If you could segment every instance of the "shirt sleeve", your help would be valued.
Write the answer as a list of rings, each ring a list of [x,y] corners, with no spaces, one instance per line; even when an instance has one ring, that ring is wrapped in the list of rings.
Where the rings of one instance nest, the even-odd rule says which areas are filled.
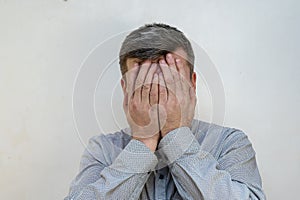
[[[69,194],[64,200],[80,200],[125,199],[138,199],[147,180],[150,175],[150,171],[153,171],[157,163],[157,158],[142,142],[135,140],[131,140],[127,145],[110,164],[110,160],[115,151],[117,147],[112,144],[103,143],[103,141],[97,141],[92,138],[82,157],[80,171],[76,178],[71,183]]]
[[[240,200],[261,200],[265,198],[262,188],[261,178],[257,167],[254,150],[246,135],[242,131],[235,129],[231,129],[232,133],[222,142],[222,152],[220,156],[217,160],[208,152],[201,150],[201,146],[191,131],[188,127],[181,127],[170,132],[162,139],[159,145],[159,151],[160,159],[169,166],[170,171],[178,191],[184,199],[206,199],[213,200],[218,199],[231,200],[235,199]]]

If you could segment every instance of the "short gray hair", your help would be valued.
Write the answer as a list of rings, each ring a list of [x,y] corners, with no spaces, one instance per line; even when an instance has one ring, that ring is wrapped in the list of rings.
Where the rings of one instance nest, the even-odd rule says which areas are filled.
[[[194,53],[190,42],[181,31],[176,28],[169,25],[164,24],[160,23],[154,23],[152,24],[147,24],[131,32],[125,39],[122,44],[119,54],[119,62],[122,75],[126,73],[128,69],[126,64],[127,58],[137,58],[143,61],[148,59],[153,60],[166,55],[167,53],[175,51],[178,48],[182,48],[187,55],[187,62],[189,66],[191,76],[194,70]]]

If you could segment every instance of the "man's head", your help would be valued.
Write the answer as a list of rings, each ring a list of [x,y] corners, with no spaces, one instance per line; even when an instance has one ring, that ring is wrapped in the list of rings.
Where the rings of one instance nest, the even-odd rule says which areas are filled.
[[[183,33],[175,28],[164,24],[150,24],[139,28],[130,33],[123,42],[120,52],[120,64],[123,77],[121,83],[124,95],[123,107],[129,124],[131,128],[133,135],[138,138],[144,138],[142,141],[154,143],[149,148],[154,151],[156,147],[157,143],[153,142],[158,140],[160,136],[163,137],[170,131],[182,126],[189,127],[193,118],[196,104],[196,75],[193,70],[194,56],[192,48],[190,43]]]
[[[190,77],[191,79],[193,74],[194,68],[194,55],[193,50],[189,41],[184,35],[183,33],[176,28],[165,24],[153,23],[155,24],[151,24],[145,25],[133,31],[127,36],[122,44],[119,55],[119,62],[121,70],[123,77],[130,68],[132,63],[137,62],[141,63],[146,60],[150,60],[155,61],[164,56],[168,53],[172,53],[179,57],[183,58],[189,68]]]

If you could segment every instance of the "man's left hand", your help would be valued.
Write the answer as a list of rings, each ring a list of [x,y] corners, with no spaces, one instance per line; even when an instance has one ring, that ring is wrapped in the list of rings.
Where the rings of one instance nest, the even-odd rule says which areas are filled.
[[[168,133],[173,130],[180,127],[190,127],[194,116],[195,107],[196,103],[196,98],[195,89],[192,84],[189,78],[189,74],[183,63],[182,59],[175,59],[173,55],[169,53],[166,57],[166,60],[164,59],[159,60],[159,64],[162,72],[159,73],[159,103],[165,110],[165,114],[166,120],[165,124],[160,125],[161,132],[161,136],[164,137]]]

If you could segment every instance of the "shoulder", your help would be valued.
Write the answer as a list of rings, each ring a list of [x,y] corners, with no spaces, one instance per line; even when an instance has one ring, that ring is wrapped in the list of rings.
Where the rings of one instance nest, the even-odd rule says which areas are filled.
[[[218,125],[214,123],[210,123],[203,121],[195,119],[194,119],[192,123],[192,127],[191,129],[196,138],[201,138],[210,137],[212,136],[221,138],[226,139],[235,139],[241,137],[247,137],[244,131],[241,130],[241,129],[230,127]]]
[[[214,157],[218,157],[222,154],[226,153],[226,151],[230,151],[230,149],[237,148],[248,145],[252,145],[248,138],[245,132],[237,128],[228,127],[202,121],[198,120],[193,120],[192,127],[192,131],[201,146],[202,150],[212,153]]]
[[[113,133],[103,134],[99,134],[94,136],[90,138],[88,143],[85,148],[85,151],[83,155],[83,159],[95,160],[102,163],[106,165],[109,165],[119,154],[125,147],[129,142],[131,139],[130,135],[127,134],[123,131],[125,130],[121,130]]]
[[[87,146],[98,146],[102,148],[110,148],[111,146],[112,145],[122,149],[125,148],[125,147],[131,139],[131,137],[128,133],[127,135],[126,129],[122,129],[122,130],[114,132],[114,133],[99,134],[94,136],[89,139],[89,145]]]

